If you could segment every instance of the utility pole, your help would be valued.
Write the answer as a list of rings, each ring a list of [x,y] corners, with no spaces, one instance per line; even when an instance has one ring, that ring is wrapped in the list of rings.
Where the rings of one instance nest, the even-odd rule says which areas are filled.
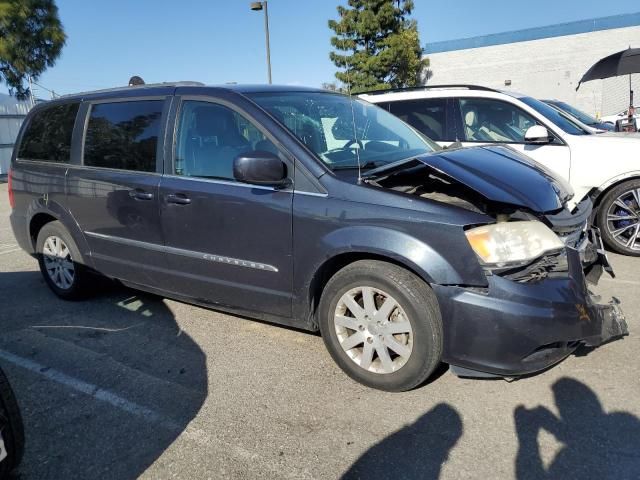
[[[265,35],[266,47],[267,64],[268,78],[268,83],[271,84],[272,82],[271,70],[270,53],[270,41],[268,15],[268,8],[267,1],[263,0],[265,1],[253,2],[250,5],[251,10],[256,11],[264,10]]]

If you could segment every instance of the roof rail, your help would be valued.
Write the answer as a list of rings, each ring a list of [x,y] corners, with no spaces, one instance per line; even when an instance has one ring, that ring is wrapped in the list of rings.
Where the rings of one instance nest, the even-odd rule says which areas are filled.
[[[205,86],[204,83],[196,81],[176,81],[174,82],[162,82],[158,83],[127,86],[129,85],[96,90],[88,91],[62,95],[56,98],[62,98],[70,96],[77,96],[87,94],[105,93],[130,90],[135,89],[141,89],[157,87],[167,87],[190,86]]]
[[[374,95],[389,93],[400,92],[423,91],[434,89],[440,89],[461,88],[471,90],[476,90],[498,92],[498,90],[488,87],[476,85],[464,84],[444,84],[442,85],[429,85],[410,87],[404,87],[382,90],[376,90],[364,92],[360,92],[359,94]]]

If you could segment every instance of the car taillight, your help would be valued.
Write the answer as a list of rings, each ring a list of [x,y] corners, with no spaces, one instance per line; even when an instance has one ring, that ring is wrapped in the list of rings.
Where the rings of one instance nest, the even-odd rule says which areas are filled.
[[[15,207],[15,201],[12,186],[12,173],[11,169],[9,169],[8,176],[8,190],[9,204],[12,209]]]

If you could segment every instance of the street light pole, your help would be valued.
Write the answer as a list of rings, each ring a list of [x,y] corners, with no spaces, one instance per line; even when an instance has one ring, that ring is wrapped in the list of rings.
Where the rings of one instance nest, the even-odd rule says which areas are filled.
[[[268,20],[268,9],[267,0],[257,2],[252,2],[250,6],[253,11],[265,10],[264,11],[265,34],[266,46],[267,65],[268,77],[268,83],[271,84],[272,82],[271,70],[270,53],[269,23]]]

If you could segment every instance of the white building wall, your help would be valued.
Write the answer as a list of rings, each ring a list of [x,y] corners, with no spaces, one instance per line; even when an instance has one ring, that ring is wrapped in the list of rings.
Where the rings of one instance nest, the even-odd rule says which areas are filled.
[[[538,98],[546,98],[563,100],[593,115],[606,115],[613,114],[627,107],[629,103],[629,77],[593,81],[583,84],[576,93],[575,89],[583,74],[599,59],[629,47],[640,47],[640,26],[634,26],[551,38],[446,52],[429,54],[431,76],[427,84],[444,84],[467,83],[520,92]],[[632,75],[636,106],[640,103],[640,74]],[[511,86],[505,86],[505,80],[511,80]]]

